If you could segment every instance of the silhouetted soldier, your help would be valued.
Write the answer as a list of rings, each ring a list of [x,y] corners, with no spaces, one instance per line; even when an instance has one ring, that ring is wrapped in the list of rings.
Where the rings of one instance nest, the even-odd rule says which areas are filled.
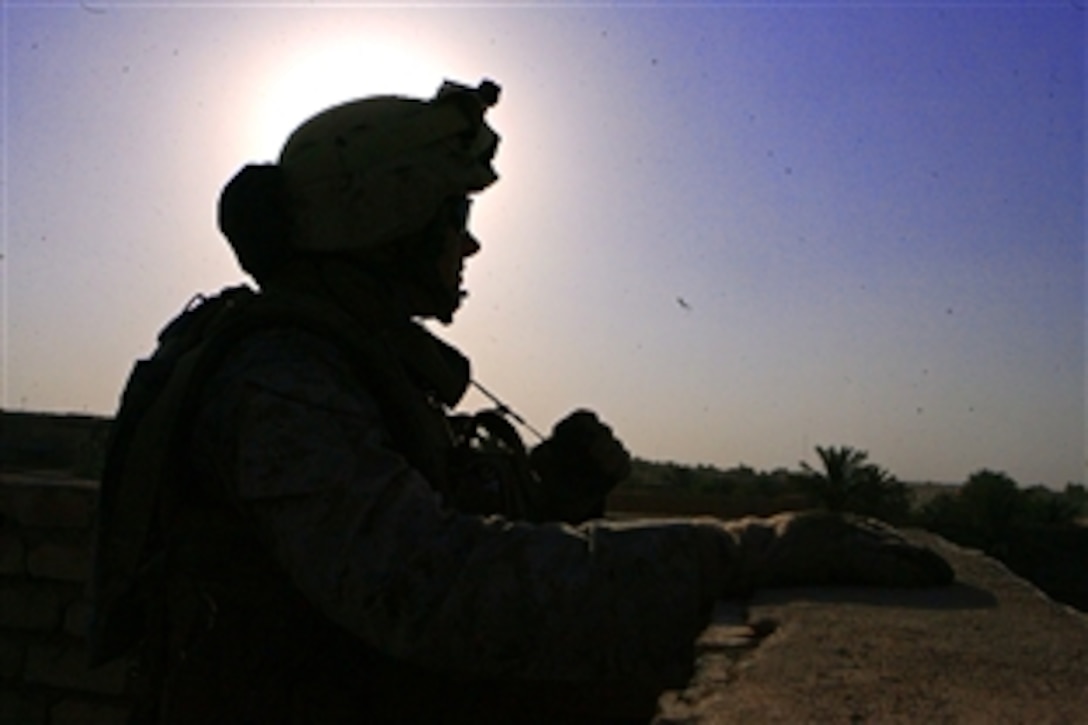
[[[274,722],[412,718],[428,720],[652,716],[658,691],[686,682],[694,643],[716,600],[764,586],[835,583],[923,586],[949,582],[952,573],[940,558],[875,523],[819,514],[721,523],[712,519],[623,523],[602,520],[604,496],[629,473],[630,457],[608,427],[588,410],[571,414],[529,455],[501,411],[451,416],[470,380],[468,361],[416,322],[427,317],[449,322],[460,305],[462,264],[481,247],[468,230],[470,197],[496,181],[491,162],[498,140],[483,116],[498,99],[498,87],[488,81],[475,89],[446,83],[434,99],[368,98],[328,109],[293,132],[275,165],[247,166],[224,188],[219,224],[261,291],[237,286],[191,306],[162,331],[156,354],[136,365],[123,398],[103,479],[92,629],[93,658],[100,662],[139,650],[143,691],[137,717],[168,722]]]

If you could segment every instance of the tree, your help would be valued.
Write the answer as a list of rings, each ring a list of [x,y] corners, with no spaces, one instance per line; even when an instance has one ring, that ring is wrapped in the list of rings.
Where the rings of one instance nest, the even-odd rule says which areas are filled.
[[[960,497],[970,524],[982,535],[984,543],[988,546],[1007,538],[1013,524],[1025,509],[1024,495],[1015,481],[1005,473],[982,469],[972,474],[960,490]]]
[[[1042,485],[1035,485],[1023,491],[1023,502],[1025,509],[1023,513],[1026,523],[1045,525],[1067,525],[1077,521],[1083,509],[1083,504],[1077,499],[1075,491],[1071,494],[1068,486],[1065,493],[1059,493]]]
[[[1083,484],[1068,482],[1062,495],[1072,508],[1076,510],[1076,517],[1088,516],[1088,488]]]
[[[909,517],[912,503],[912,495],[907,485],[900,482],[887,470],[875,464],[870,464],[858,469],[857,479],[849,494],[846,506],[848,510],[882,519],[891,523],[903,523]]]
[[[803,460],[800,464],[802,469],[808,476],[818,498],[825,507],[833,511],[842,511],[858,478],[858,471],[867,464],[868,453],[848,446],[816,446],[816,451],[824,471],[818,471]]]
[[[981,548],[992,554],[1000,556],[1006,553],[1010,542],[1025,528],[1066,526],[1076,521],[1082,510],[1080,496],[1081,490],[1071,483],[1062,494],[1039,484],[1022,490],[1015,480],[1003,472],[982,469],[971,474],[962,487],[954,494],[942,494],[931,501],[921,510],[920,521],[924,526],[960,543]]]
[[[815,447],[820,460],[823,470],[819,471],[803,461],[801,466],[822,505],[832,511],[847,511],[880,518],[893,523],[902,523],[909,514],[911,506],[911,495],[907,486],[897,480],[889,471],[878,465],[868,462],[868,453],[848,446]]]
[[[935,496],[921,507],[918,518],[922,525],[934,531],[948,535],[953,539],[962,543],[968,543],[969,532],[963,531],[969,527],[969,522],[959,491],[951,492],[942,492]]]

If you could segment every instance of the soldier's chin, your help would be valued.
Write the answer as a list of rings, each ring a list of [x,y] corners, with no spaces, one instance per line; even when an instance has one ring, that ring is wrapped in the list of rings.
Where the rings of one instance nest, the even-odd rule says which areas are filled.
[[[468,290],[459,289],[454,297],[450,311],[451,315],[458,310],[469,296]]]
[[[461,306],[464,299],[468,297],[468,292],[464,290],[457,290],[454,294],[450,295],[440,306],[441,308],[434,314],[434,318],[443,324],[448,325],[452,323],[454,315]]]

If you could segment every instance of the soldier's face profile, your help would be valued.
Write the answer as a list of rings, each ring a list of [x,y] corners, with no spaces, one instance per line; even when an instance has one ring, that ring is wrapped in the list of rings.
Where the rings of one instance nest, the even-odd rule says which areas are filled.
[[[462,295],[464,260],[478,252],[481,248],[477,239],[465,229],[459,230],[447,230],[442,251],[437,261],[439,276],[443,284],[448,291],[458,296]]]
[[[464,260],[480,251],[481,245],[468,229],[468,199],[456,200],[444,232],[443,245],[437,261],[439,277],[447,291],[458,300],[462,295]]]

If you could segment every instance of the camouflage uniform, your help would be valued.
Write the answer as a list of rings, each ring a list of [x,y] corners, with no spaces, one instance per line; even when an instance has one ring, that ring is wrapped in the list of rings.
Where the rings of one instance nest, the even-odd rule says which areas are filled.
[[[609,687],[635,698],[625,704],[645,709],[661,686],[682,683],[690,665],[692,644],[724,582],[728,546],[718,525],[693,523],[625,524],[606,522],[533,524],[507,516],[466,514],[453,509],[409,457],[427,467],[446,453],[440,440],[404,448],[387,422],[413,403],[376,392],[342,345],[300,327],[271,327],[239,341],[206,386],[189,447],[193,484],[182,493],[183,511],[172,528],[178,575],[173,577],[171,679],[166,709],[183,718],[217,680],[224,686],[223,702],[198,704],[197,713],[254,705],[293,688],[308,692],[349,676],[358,681],[340,690],[359,701],[340,707],[382,710],[400,716],[409,702],[374,704],[383,694],[359,690],[377,671],[400,672],[395,685],[447,682],[441,713],[466,692],[490,694],[471,705],[493,713],[505,691],[584,688],[599,700]],[[442,424],[444,412],[420,370],[411,370],[422,345],[442,345],[407,321],[413,332],[413,354],[404,372],[419,381],[418,395],[430,401],[430,421],[416,418],[419,429]],[[313,658],[322,647],[335,648],[343,669]],[[457,366],[428,376],[458,378]],[[230,662],[223,648],[235,649],[243,661]],[[239,672],[249,673],[256,681],[237,682]],[[304,680],[318,672],[325,685]],[[270,661],[279,663],[274,672],[260,670]],[[254,693],[245,703],[238,692]]]

